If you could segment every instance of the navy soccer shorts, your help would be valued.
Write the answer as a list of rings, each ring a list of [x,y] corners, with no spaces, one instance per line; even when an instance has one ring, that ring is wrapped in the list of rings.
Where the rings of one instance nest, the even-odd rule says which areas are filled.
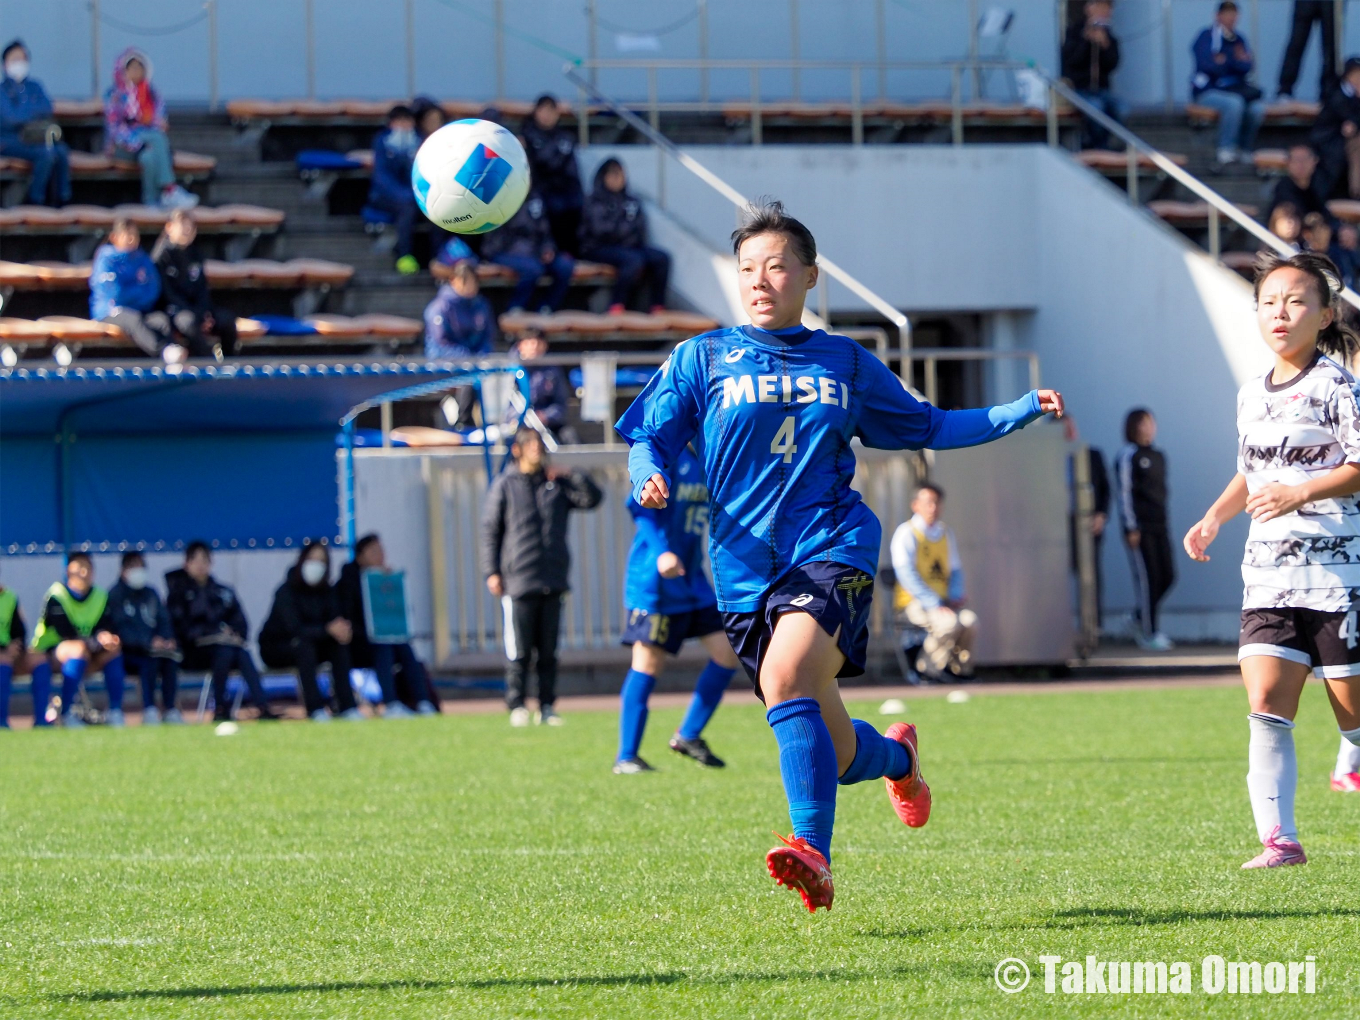
[[[789,571],[772,586],[755,612],[722,614],[726,632],[735,651],[763,702],[758,679],[759,671],[780,613],[800,611],[811,615],[828,635],[835,635],[839,629],[838,647],[846,659],[837,676],[843,678],[863,675],[865,671],[874,580],[860,569],[833,562],[815,562]]]
[[[630,646],[638,642],[643,642],[660,648],[673,656],[688,638],[699,638],[724,630],[724,618],[713,605],[694,610],[671,614],[649,613],[643,610],[633,609],[627,611],[627,621],[620,643]]]

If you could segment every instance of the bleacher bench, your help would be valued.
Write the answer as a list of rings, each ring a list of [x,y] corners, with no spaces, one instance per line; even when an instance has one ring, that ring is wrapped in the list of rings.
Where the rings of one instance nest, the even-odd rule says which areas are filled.
[[[331,288],[345,285],[353,277],[353,266],[316,259],[295,259],[285,262],[257,259],[230,262],[208,259],[203,264],[211,287],[226,289],[321,287]],[[7,290],[20,292],[86,290],[92,264],[43,261],[23,263],[0,261],[0,292]]]
[[[72,204],[58,209],[42,206],[22,205],[0,209],[0,228],[10,234],[53,234],[86,233],[92,230],[107,230],[118,217],[128,217],[139,226],[160,229],[167,221],[172,211],[156,206],[127,204],[110,207]],[[201,233],[270,232],[277,230],[285,219],[284,211],[248,204],[227,204],[214,207],[195,207],[191,213]]]
[[[617,273],[613,266],[578,259],[574,265],[571,282],[575,286],[604,286],[614,283]],[[493,288],[514,286],[518,281],[518,274],[508,267],[494,263],[480,262],[475,269],[481,286]],[[430,266],[432,275],[437,279],[449,279],[452,274],[452,267],[440,262],[432,262]],[[539,279],[545,286],[551,283],[551,277],[544,276]]]
[[[1169,224],[1180,227],[1202,227],[1208,224],[1210,207],[1209,203],[1201,201],[1156,200],[1147,203],[1148,210],[1156,216]],[[1249,216],[1255,217],[1258,211],[1256,206],[1248,204],[1236,204],[1239,210]],[[1224,227],[1233,225],[1226,217],[1222,217]]]
[[[784,120],[792,122],[849,122],[854,114],[853,106],[843,102],[819,103],[777,101],[752,105],[749,100],[721,103],[721,113],[730,124],[751,120],[757,108],[763,120]],[[954,107],[947,99],[914,103],[868,102],[860,105],[860,114],[866,120],[889,121],[928,126],[948,125],[954,117]],[[1041,126],[1047,122],[1047,111],[1025,105],[981,102],[961,104],[961,116],[966,126]],[[1070,122],[1076,117],[1071,107],[1060,106],[1058,112],[1059,121]]]
[[[1321,110],[1318,102],[1290,101],[1268,103],[1265,109],[1264,123],[1273,126],[1311,126]],[[1187,119],[1192,127],[1204,127],[1216,124],[1218,117],[1218,110],[1199,104],[1191,103],[1186,106]]]
[[[57,99],[53,101],[53,118],[60,123],[70,126],[102,126],[104,122],[104,107],[102,99],[68,100]]]
[[[69,158],[72,179],[111,180],[135,180],[140,178],[140,165],[135,161],[119,160],[108,154],[70,151]],[[217,159],[212,156],[176,150],[173,155],[175,173],[178,178],[190,183],[210,177],[217,167]],[[27,177],[31,170],[29,161],[14,157],[0,156],[0,177]]]
[[[683,311],[667,311],[656,313],[627,312],[613,315],[576,311],[560,311],[549,314],[510,312],[500,315],[499,324],[502,331],[508,338],[517,338],[530,329],[540,330],[550,338],[576,337],[609,340],[650,339],[684,339],[717,328],[718,323],[707,316]]]
[[[1127,173],[1128,157],[1126,153],[1100,149],[1081,150],[1074,154],[1076,161],[1087,167],[1106,175],[1117,175]],[[1138,153],[1136,159],[1137,171],[1155,173],[1161,170],[1148,154]],[[1178,153],[1165,152],[1160,153],[1180,168],[1188,165],[1188,156]]]
[[[315,100],[301,99],[279,100],[238,99],[226,103],[227,113],[233,122],[239,125],[263,123],[289,125],[359,124],[379,126],[385,122],[388,111],[395,105],[408,103],[409,99],[380,100]],[[532,111],[532,102],[500,99],[487,103],[468,100],[446,100],[439,105],[449,119],[474,118],[490,106],[507,117],[527,117]],[[561,106],[563,113],[571,112],[571,106]]]
[[[1349,199],[1337,199],[1327,202],[1327,209],[1339,220],[1353,224],[1360,223],[1360,201]]]

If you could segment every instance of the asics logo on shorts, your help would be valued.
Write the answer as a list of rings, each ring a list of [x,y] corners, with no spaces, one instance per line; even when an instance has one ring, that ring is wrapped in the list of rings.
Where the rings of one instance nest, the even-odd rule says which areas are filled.
[[[737,348],[732,350],[726,355],[724,359],[726,363],[734,363],[742,358],[745,352],[744,348]]]
[[[814,600],[814,594],[806,593],[796,597],[789,602],[789,605],[799,607],[806,606]]]

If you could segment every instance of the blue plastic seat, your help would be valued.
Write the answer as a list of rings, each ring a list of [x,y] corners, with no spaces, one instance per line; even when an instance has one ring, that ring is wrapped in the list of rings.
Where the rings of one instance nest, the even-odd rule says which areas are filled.
[[[254,319],[264,324],[268,335],[275,336],[297,336],[312,335],[318,333],[314,325],[289,316],[273,315],[255,315]]]
[[[296,157],[296,165],[299,171],[333,171],[362,169],[364,165],[340,153],[329,150],[313,149],[300,151]]]

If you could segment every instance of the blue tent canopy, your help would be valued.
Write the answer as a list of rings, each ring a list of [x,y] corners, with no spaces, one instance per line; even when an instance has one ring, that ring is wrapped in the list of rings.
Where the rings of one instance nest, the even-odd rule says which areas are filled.
[[[439,387],[469,373],[450,362],[251,362],[203,366],[97,366],[0,370],[0,549],[12,554],[79,548],[175,548],[200,535],[225,548],[263,548],[295,545],[308,537],[338,537],[336,431],[356,407]]]

